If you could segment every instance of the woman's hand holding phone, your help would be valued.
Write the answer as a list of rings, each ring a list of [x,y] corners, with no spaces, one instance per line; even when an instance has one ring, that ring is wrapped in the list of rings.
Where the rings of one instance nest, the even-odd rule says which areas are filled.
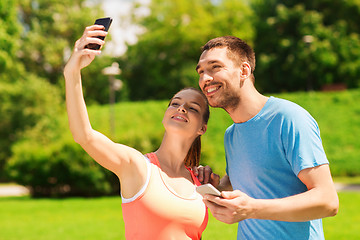
[[[100,48],[105,44],[104,39],[111,24],[112,20],[111,18],[103,18],[96,20],[94,25],[86,27],[83,34],[81,38],[76,41],[73,52],[67,64],[66,65],[65,70],[70,71],[74,70],[75,71],[86,67],[94,60],[95,56],[101,54]]]
[[[108,31],[110,27],[112,22],[112,18],[108,17],[104,18],[102,18],[96,19],[96,20],[94,24],[95,25],[103,26],[103,31],[108,32]],[[99,50],[101,46],[101,45],[94,43],[90,43],[84,47],[87,48],[95,50]],[[104,40],[106,35],[105,36],[101,34],[97,36],[94,37],[101,39],[102,40]]]

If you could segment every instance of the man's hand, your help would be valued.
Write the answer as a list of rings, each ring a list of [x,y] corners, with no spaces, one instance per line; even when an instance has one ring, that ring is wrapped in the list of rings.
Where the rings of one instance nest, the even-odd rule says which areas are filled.
[[[193,167],[193,170],[194,174],[202,184],[210,183],[211,184],[215,187],[216,187],[219,185],[220,181],[220,176],[212,172],[212,169],[208,166],[200,166],[198,167]]]
[[[255,205],[255,199],[251,198],[247,195],[239,190],[233,191],[222,191],[222,198],[207,194],[204,198],[204,202],[211,212],[214,217],[218,220],[225,223],[230,224],[238,222],[247,219],[252,218],[256,210]]]

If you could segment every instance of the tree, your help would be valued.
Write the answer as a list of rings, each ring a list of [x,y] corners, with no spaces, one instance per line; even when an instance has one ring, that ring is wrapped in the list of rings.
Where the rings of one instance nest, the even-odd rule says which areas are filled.
[[[132,100],[150,99],[163,99],[171,97],[176,91],[185,86],[198,86],[197,81],[198,77],[195,68],[201,52],[199,48],[203,45],[211,38],[223,35],[234,35],[239,36],[251,42],[254,34],[251,27],[252,12],[249,6],[243,2],[235,0],[226,0],[220,1],[202,0],[198,1],[186,0],[176,0],[172,1],[160,0],[152,0],[149,6],[150,14],[144,17],[138,17],[134,14],[134,22],[144,27],[145,33],[139,36],[138,43],[128,46],[128,50],[125,56],[119,60],[123,73],[122,75],[129,90],[129,95]],[[134,13],[141,6],[135,6]]]
[[[310,90],[319,90],[324,84],[343,83],[350,87],[359,87],[360,67],[360,39],[358,22],[360,18],[360,3],[355,1],[330,1],[326,0],[304,1],[300,2],[296,1],[266,0],[258,0],[253,6],[257,19],[255,26],[257,31],[254,45],[257,58],[256,83],[261,90],[267,92]]]
[[[21,64],[17,63],[16,58],[16,51],[20,48],[20,44],[19,40],[21,31],[21,25],[17,21],[17,15],[15,1],[13,0],[4,0],[0,2],[0,23],[2,27],[0,29],[0,78],[2,82],[10,82],[13,80],[18,79],[23,71],[23,68]]]
[[[45,137],[52,132],[46,130],[50,125],[56,130],[56,116],[65,109],[61,99],[62,94],[59,88],[62,84],[50,84],[62,79],[62,68],[64,64],[64,49],[69,49],[82,32],[87,20],[89,24],[95,20],[90,13],[99,11],[90,7],[84,8],[78,12],[84,1],[61,1],[25,0],[21,1],[13,0],[1,0],[0,6],[0,88],[0,181],[6,180],[3,168],[7,161],[11,156],[14,143],[21,140],[30,129],[38,127],[45,122],[50,123],[43,127],[42,133]],[[94,75],[94,67],[84,74],[93,74],[93,85],[98,84],[96,76],[102,75],[100,69],[104,66],[97,61],[97,71]],[[103,76],[105,84],[107,90],[107,79]],[[105,60],[102,64],[109,64]]]
[[[99,0],[88,1],[84,0],[54,0],[50,1],[46,0],[21,0],[18,4],[21,23],[24,30],[21,36],[21,47],[17,54],[19,59],[23,64],[27,72],[32,73],[47,80],[51,83],[63,88],[63,67],[73,48],[75,41],[80,38],[86,26],[93,24],[96,18],[103,17],[103,12]],[[101,72],[102,69],[111,64],[111,56],[101,56],[98,61],[82,72],[87,82],[84,86],[84,92],[90,102],[106,103],[109,97],[108,86],[108,80]],[[107,40],[111,40],[110,36]]]

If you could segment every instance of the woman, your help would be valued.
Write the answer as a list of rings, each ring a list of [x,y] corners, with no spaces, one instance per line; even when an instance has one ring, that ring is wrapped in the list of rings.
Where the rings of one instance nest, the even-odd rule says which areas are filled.
[[[112,142],[109,138],[92,129],[87,113],[82,91],[81,69],[89,65],[101,51],[85,48],[86,44],[93,43],[103,46],[104,41],[95,36],[107,36],[102,26],[94,25],[86,28],[83,35],[75,44],[73,53],[65,67],[64,72],[66,87],[66,100],[70,129],[74,139],[97,162],[117,175],[120,181],[121,188],[123,216],[125,223],[125,234],[127,239],[200,239],[208,219],[207,210],[200,195],[195,191],[195,186],[200,184],[189,168],[199,165],[200,151],[200,136],[206,132],[209,115],[209,107],[205,96],[200,91],[190,88],[179,91],[171,100],[162,120],[165,130],[161,146],[153,153],[144,155],[138,151],[130,147]]]

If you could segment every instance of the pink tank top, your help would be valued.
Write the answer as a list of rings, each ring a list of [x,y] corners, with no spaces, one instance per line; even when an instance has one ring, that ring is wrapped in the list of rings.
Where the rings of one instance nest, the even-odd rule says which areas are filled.
[[[160,173],[160,165],[156,156],[153,152],[145,155],[149,158],[151,164],[148,164],[148,169],[150,166],[150,178],[145,185],[145,190],[140,195],[129,201],[122,203],[123,218],[125,223],[125,235],[126,239],[152,240],[191,239],[200,239],[208,221],[208,212],[206,207],[202,200],[202,196],[194,190],[194,194],[190,198],[185,198],[178,195],[164,182]],[[189,168],[195,186],[201,184]]]

